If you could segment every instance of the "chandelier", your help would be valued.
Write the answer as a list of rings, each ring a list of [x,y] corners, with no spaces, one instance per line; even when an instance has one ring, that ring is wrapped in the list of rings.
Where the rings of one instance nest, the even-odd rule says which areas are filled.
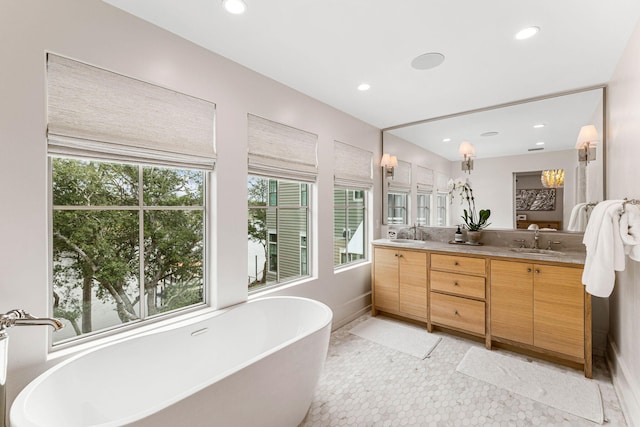
[[[549,188],[559,188],[563,187],[564,181],[564,176],[565,174],[564,169],[555,169],[551,170],[543,170],[541,174],[541,182],[544,187]]]

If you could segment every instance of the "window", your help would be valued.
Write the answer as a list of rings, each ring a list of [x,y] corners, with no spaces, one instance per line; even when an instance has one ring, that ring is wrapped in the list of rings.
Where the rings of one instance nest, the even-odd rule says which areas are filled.
[[[444,226],[448,225],[448,209],[449,203],[447,202],[448,198],[448,194],[443,192],[438,192],[436,198],[437,196],[436,219],[436,226]]]
[[[205,171],[169,168],[52,157],[52,243],[54,316],[68,321],[72,327],[52,336],[58,342],[74,337],[153,317],[161,314],[204,303],[205,203]]]
[[[52,336],[55,344],[122,326],[139,324],[143,321],[190,307],[205,306],[207,234],[206,220],[210,197],[206,187],[216,159],[214,140],[215,104],[207,101],[49,53],[46,66],[47,102],[47,152],[49,156],[51,201],[50,232],[51,286],[53,315],[64,320],[67,327]]]
[[[268,270],[271,272],[277,272],[278,249],[277,244],[277,234],[269,232],[269,257]]]
[[[366,238],[367,234],[366,219],[366,191],[353,189],[339,188],[334,188],[334,266],[339,266],[366,259]]]
[[[408,211],[408,193],[388,192],[387,196],[388,224],[409,224]]]
[[[254,176],[248,176],[248,240],[250,260],[249,265],[249,290],[253,291],[309,275],[309,266],[308,242],[309,230],[309,218],[308,193],[311,187],[307,183]]]
[[[429,226],[431,222],[430,215],[431,217],[431,206],[432,194],[418,193],[417,196],[417,216],[416,221],[417,225],[422,226]]]
[[[273,180],[269,180],[269,206],[277,206],[277,180],[271,179]]]
[[[307,238],[305,233],[301,233],[300,240],[300,269],[301,275],[308,275],[308,265],[307,242]]]

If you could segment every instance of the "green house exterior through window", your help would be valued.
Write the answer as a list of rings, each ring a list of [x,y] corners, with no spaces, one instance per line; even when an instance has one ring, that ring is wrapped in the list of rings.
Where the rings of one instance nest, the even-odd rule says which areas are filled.
[[[334,266],[336,267],[355,262],[367,259],[367,238],[368,234],[366,220],[367,215],[366,210],[366,190],[342,188],[334,188]]]
[[[253,291],[301,278],[309,274],[309,194],[311,184],[300,182],[253,176],[248,177],[248,242],[250,258],[248,264],[249,290]],[[304,236],[304,245],[301,237]]]

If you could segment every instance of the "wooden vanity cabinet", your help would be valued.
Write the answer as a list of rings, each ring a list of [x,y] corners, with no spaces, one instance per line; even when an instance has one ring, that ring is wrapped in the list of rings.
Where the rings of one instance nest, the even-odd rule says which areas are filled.
[[[432,253],[430,263],[430,316],[428,327],[430,331],[433,325],[446,327],[481,336],[485,336],[485,293],[486,259],[482,258],[457,255],[449,255]]]
[[[582,268],[498,260],[491,259],[491,336],[495,339],[505,339],[511,342],[523,344],[548,351],[554,354],[566,355],[571,360],[584,363],[587,376],[591,375],[590,310],[590,305],[581,282]]]
[[[427,297],[427,254],[423,251],[412,251],[393,248],[374,247],[373,308],[374,314],[378,310],[407,317],[418,320],[426,321],[428,308]]]

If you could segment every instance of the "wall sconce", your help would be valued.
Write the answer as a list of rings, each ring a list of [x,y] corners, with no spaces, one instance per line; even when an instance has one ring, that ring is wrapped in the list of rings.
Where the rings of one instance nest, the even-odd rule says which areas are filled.
[[[586,125],[581,128],[575,148],[578,149],[578,161],[588,163],[588,162],[596,159],[596,146],[599,141],[598,133],[594,125]]]
[[[559,188],[563,187],[565,174],[564,169],[556,169],[552,170],[543,170],[541,174],[541,181],[542,185],[546,188]]]
[[[473,168],[473,157],[476,155],[474,146],[468,142],[465,141],[460,144],[459,149],[459,154],[465,159],[461,163],[461,170],[470,173]]]
[[[398,165],[398,161],[396,156],[385,153],[381,159],[380,166],[385,169],[385,177],[387,178],[391,177],[392,179],[394,176],[394,168]]]

